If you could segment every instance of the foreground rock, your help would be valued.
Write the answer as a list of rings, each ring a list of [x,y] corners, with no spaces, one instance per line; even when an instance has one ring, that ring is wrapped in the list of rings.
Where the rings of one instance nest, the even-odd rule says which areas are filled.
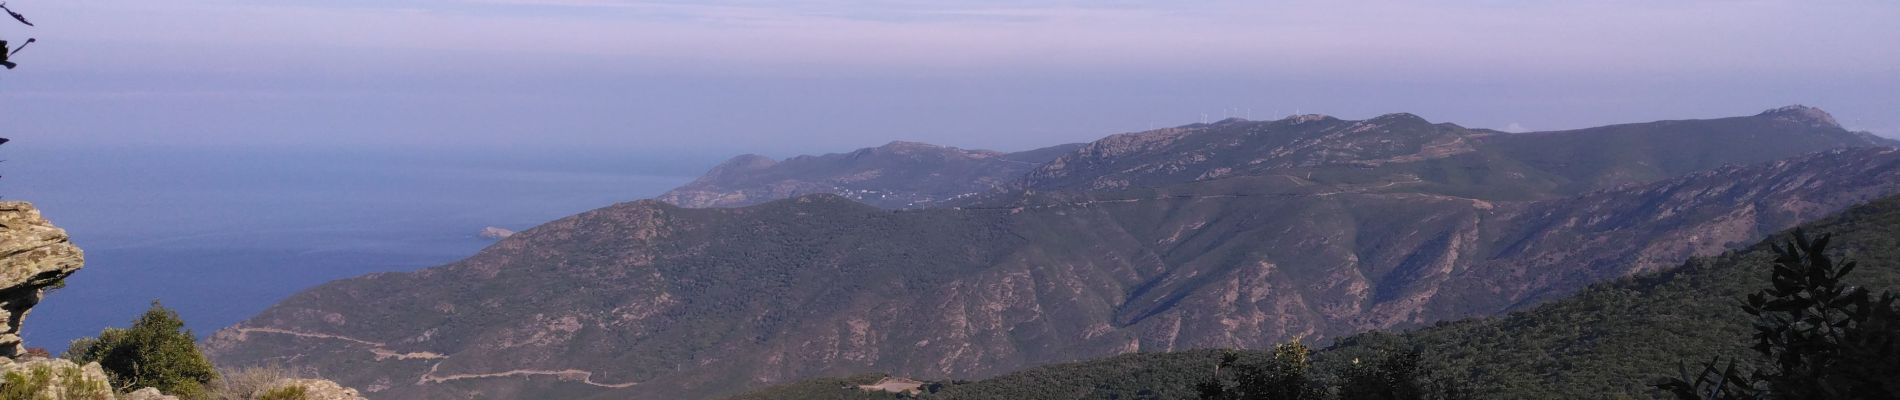
[[[344,387],[332,381],[317,379],[292,379],[283,379],[267,386],[257,393],[253,394],[253,398],[259,398],[267,394],[278,394],[281,398],[284,394],[301,393],[301,397],[293,397],[305,400],[365,400],[355,389]]]
[[[176,396],[165,395],[156,388],[147,387],[132,392],[123,397],[122,400],[179,400]]]
[[[66,277],[83,267],[83,255],[80,249],[71,244],[65,231],[51,224],[30,203],[13,201],[0,202],[0,357],[17,358],[25,353],[19,332],[22,322],[30,309],[39,302],[46,288],[61,284]]]
[[[109,378],[99,363],[88,363],[82,366],[66,359],[35,357],[27,357],[19,360],[0,358],[0,392],[0,396],[12,396],[25,395],[29,397],[6,397],[6,400],[22,399],[41,400],[111,400],[117,398],[123,400],[179,400],[176,396],[165,395],[155,388],[145,387],[115,398]],[[15,384],[26,385],[21,388],[8,387]],[[308,396],[309,400],[328,399]]]
[[[31,357],[19,360],[0,358],[0,396],[7,400],[23,399],[44,400],[178,400],[178,397],[165,394],[155,388],[145,387],[116,397],[106,374],[98,363],[77,364],[69,360],[52,358]],[[236,398],[249,399],[351,400],[366,400],[356,390],[342,386],[332,381],[320,379],[283,378],[262,386]],[[24,384],[24,388],[8,387],[14,384]],[[10,397],[25,394],[29,397]]]
[[[18,360],[0,357],[0,378],[4,378],[0,387],[11,384],[24,384],[26,388],[6,388],[7,394],[24,393],[34,393],[33,400],[108,400],[114,398],[109,381],[99,364],[91,363],[81,366],[70,361],[62,359],[34,358]]]

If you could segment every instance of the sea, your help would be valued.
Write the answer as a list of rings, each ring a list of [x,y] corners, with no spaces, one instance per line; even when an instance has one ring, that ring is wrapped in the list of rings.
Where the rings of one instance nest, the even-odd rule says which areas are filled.
[[[14,142],[0,148],[0,199],[31,201],[85,252],[86,266],[29,313],[21,331],[27,345],[61,353],[73,339],[97,335],[103,328],[127,326],[155,301],[178,312],[200,339],[249,317],[292,294],[332,280],[379,272],[410,271],[464,259],[494,242],[477,234],[487,226],[524,230],[568,215],[621,202],[650,198],[688,181],[714,163],[717,158],[676,155],[642,156],[638,152],[556,149],[535,151],[449,150],[434,148],[356,148],[173,146],[32,146]]]

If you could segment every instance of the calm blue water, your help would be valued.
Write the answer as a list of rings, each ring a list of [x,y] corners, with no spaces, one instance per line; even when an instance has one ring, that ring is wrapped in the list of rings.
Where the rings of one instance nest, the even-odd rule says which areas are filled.
[[[491,243],[474,234],[487,225],[520,230],[567,215],[619,202],[648,198],[687,181],[715,160],[680,157],[661,159],[621,154],[452,152],[430,149],[348,150],[124,147],[35,148],[16,141],[0,149],[0,197],[34,202],[53,223],[64,227],[87,255],[87,266],[30,313],[23,331],[28,345],[60,352],[72,338],[96,335],[103,327],[127,325],[155,299],[178,310],[200,336],[242,320],[292,293],[331,280],[374,272],[412,270],[458,260]]]

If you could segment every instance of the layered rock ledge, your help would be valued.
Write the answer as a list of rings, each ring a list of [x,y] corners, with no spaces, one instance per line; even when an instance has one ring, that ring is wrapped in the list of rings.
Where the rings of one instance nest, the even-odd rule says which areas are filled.
[[[19,333],[22,322],[29,310],[39,302],[47,288],[61,285],[66,277],[82,268],[84,261],[82,251],[71,243],[66,232],[47,221],[32,204],[18,201],[0,202],[0,356],[7,358],[18,358],[26,352]]]

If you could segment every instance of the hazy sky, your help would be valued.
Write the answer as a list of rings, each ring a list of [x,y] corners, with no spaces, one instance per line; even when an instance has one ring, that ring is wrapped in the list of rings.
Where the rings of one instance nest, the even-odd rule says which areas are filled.
[[[590,149],[645,154],[801,153],[844,150],[900,139],[1009,150],[1092,139],[1108,134],[1235,115],[1262,119],[1302,111],[1357,119],[1400,110],[1466,126],[1542,130],[1661,119],[1741,115],[1796,102],[1826,108],[1850,128],[1900,137],[1900,1],[1464,1],[1460,2],[964,1],[300,0],[9,0],[40,27],[0,26],[0,38],[41,40],[15,58],[21,69],[0,72],[0,115],[9,136],[24,143],[371,147],[448,146],[487,149]]]

